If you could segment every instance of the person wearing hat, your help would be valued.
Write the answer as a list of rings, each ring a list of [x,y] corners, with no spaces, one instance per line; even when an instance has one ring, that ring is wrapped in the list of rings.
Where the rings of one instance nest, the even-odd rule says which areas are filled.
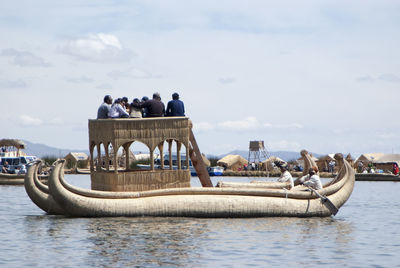
[[[172,100],[168,102],[166,112],[166,116],[185,116],[185,113],[184,104],[179,98],[179,94],[177,93],[173,93],[172,96]]]
[[[153,94],[153,99],[138,103],[132,103],[131,105],[136,108],[147,108],[146,117],[163,117],[165,113],[165,106],[163,102],[161,100],[160,94],[156,92],[156,93]]]
[[[323,188],[322,185],[320,178],[318,174],[318,168],[314,166],[315,167],[310,168],[309,170],[309,174],[308,174],[304,176],[299,179],[300,183],[304,185],[312,188],[316,190],[319,190]]]
[[[277,161],[278,162],[274,162],[276,166],[280,168],[281,172],[281,176],[278,178],[278,182],[289,182],[290,184],[290,188],[288,189],[292,189],[294,186],[294,182],[293,178],[288,170],[288,165],[285,163]]]

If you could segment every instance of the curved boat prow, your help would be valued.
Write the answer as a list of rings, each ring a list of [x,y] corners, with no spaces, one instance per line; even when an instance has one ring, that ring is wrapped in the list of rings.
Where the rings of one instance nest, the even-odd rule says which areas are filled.
[[[308,170],[313,167],[317,167],[316,163],[315,162],[312,158],[308,152],[308,151],[303,149],[300,153],[303,161],[304,161],[303,176],[307,174],[308,174]],[[299,178],[298,178],[294,180],[294,186],[296,186],[300,184]]]
[[[321,191],[323,194],[323,191],[334,187],[341,186],[336,192],[329,196],[329,199],[334,203],[337,208],[339,208],[344,205],[351,195],[354,188],[355,180],[355,172],[353,168],[343,156],[341,153],[337,153],[334,157],[337,162],[341,168],[340,169],[336,178],[334,178],[331,182],[327,183]]]
[[[38,169],[41,164],[41,161],[35,161],[28,169],[27,173],[24,180],[24,186],[27,193],[30,198],[38,207],[44,211],[49,214],[56,214],[60,215],[65,214],[64,210],[62,209],[49,193],[48,187],[39,181],[37,174]]]

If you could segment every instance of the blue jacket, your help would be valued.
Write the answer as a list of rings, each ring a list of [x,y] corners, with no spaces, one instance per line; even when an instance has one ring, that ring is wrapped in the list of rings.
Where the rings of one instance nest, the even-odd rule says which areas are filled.
[[[185,114],[184,103],[180,100],[172,100],[168,102],[166,112],[166,116],[185,116]]]

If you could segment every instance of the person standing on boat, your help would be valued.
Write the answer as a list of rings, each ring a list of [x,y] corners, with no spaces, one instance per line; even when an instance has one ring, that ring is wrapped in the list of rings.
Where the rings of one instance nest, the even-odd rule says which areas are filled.
[[[315,167],[310,168],[309,170],[309,174],[308,174],[304,176],[299,179],[300,183],[306,186],[308,186],[316,190],[318,190],[322,189],[322,184],[319,175],[317,175],[318,171],[318,168],[314,166]]]
[[[173,93],[172,96],[172,100],[168,102],[166,112],[166,116],[185,116],[185,113],[184,104],[179,98],[179,94],[177,93]]]
[[[278,178],[278,182],[289,182],[290,184],[290,188],[288,189],[292,189],[294,186],[294,182],[293,178],[288,170],[288,166],[286,163],[282,163],[282,162],[277,161],[276,160],[275,165],[280,168],[281,172],[281,176]]]
[[[165,106],[163,102],[161,100],[160,94],[158,93],[154,93],[152,99],[144,102],[138,103],[132,103],[133,107],[138,108],[147,108],[147,112],[146,117],[163,117],[165,113]]]
[[[394,175],[398,175],[399,173],[399,168],[396,162],[395,164],[394,162],[393,167],[393,173]]]
[[[110,95],[106,95],[104,98],[104,102],[102,103],[98,109],[97,115],[97,119],[105,119],[109,118],[108,114],[111,108],[111,105],[113,100],[111,96]]]

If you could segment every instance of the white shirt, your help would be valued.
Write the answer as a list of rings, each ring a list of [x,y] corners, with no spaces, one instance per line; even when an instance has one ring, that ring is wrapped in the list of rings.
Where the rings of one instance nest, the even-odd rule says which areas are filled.
[[[108,114],[111,118],[118,118],[125,117],[129,117],[129,115],[123,107],[118,103],[114,103],[111,108]]]
[[[310,177],[310,175],[308,174],[299,179],[299,181],[305,185],[310,187],[316,190],[322,189],[322,184],[319,176],[315,174]]]
[[[27,171],[25,167],[26,166],[21,166],[20,170],[19,170],[18,174],[26,174],[26,170]]]
[[[290,182],[291,188],[295,187],[294,186],[294,182],[292,177],[289,171],[288,172],[287,170],[283,172],[278,180],[278,182]]]

